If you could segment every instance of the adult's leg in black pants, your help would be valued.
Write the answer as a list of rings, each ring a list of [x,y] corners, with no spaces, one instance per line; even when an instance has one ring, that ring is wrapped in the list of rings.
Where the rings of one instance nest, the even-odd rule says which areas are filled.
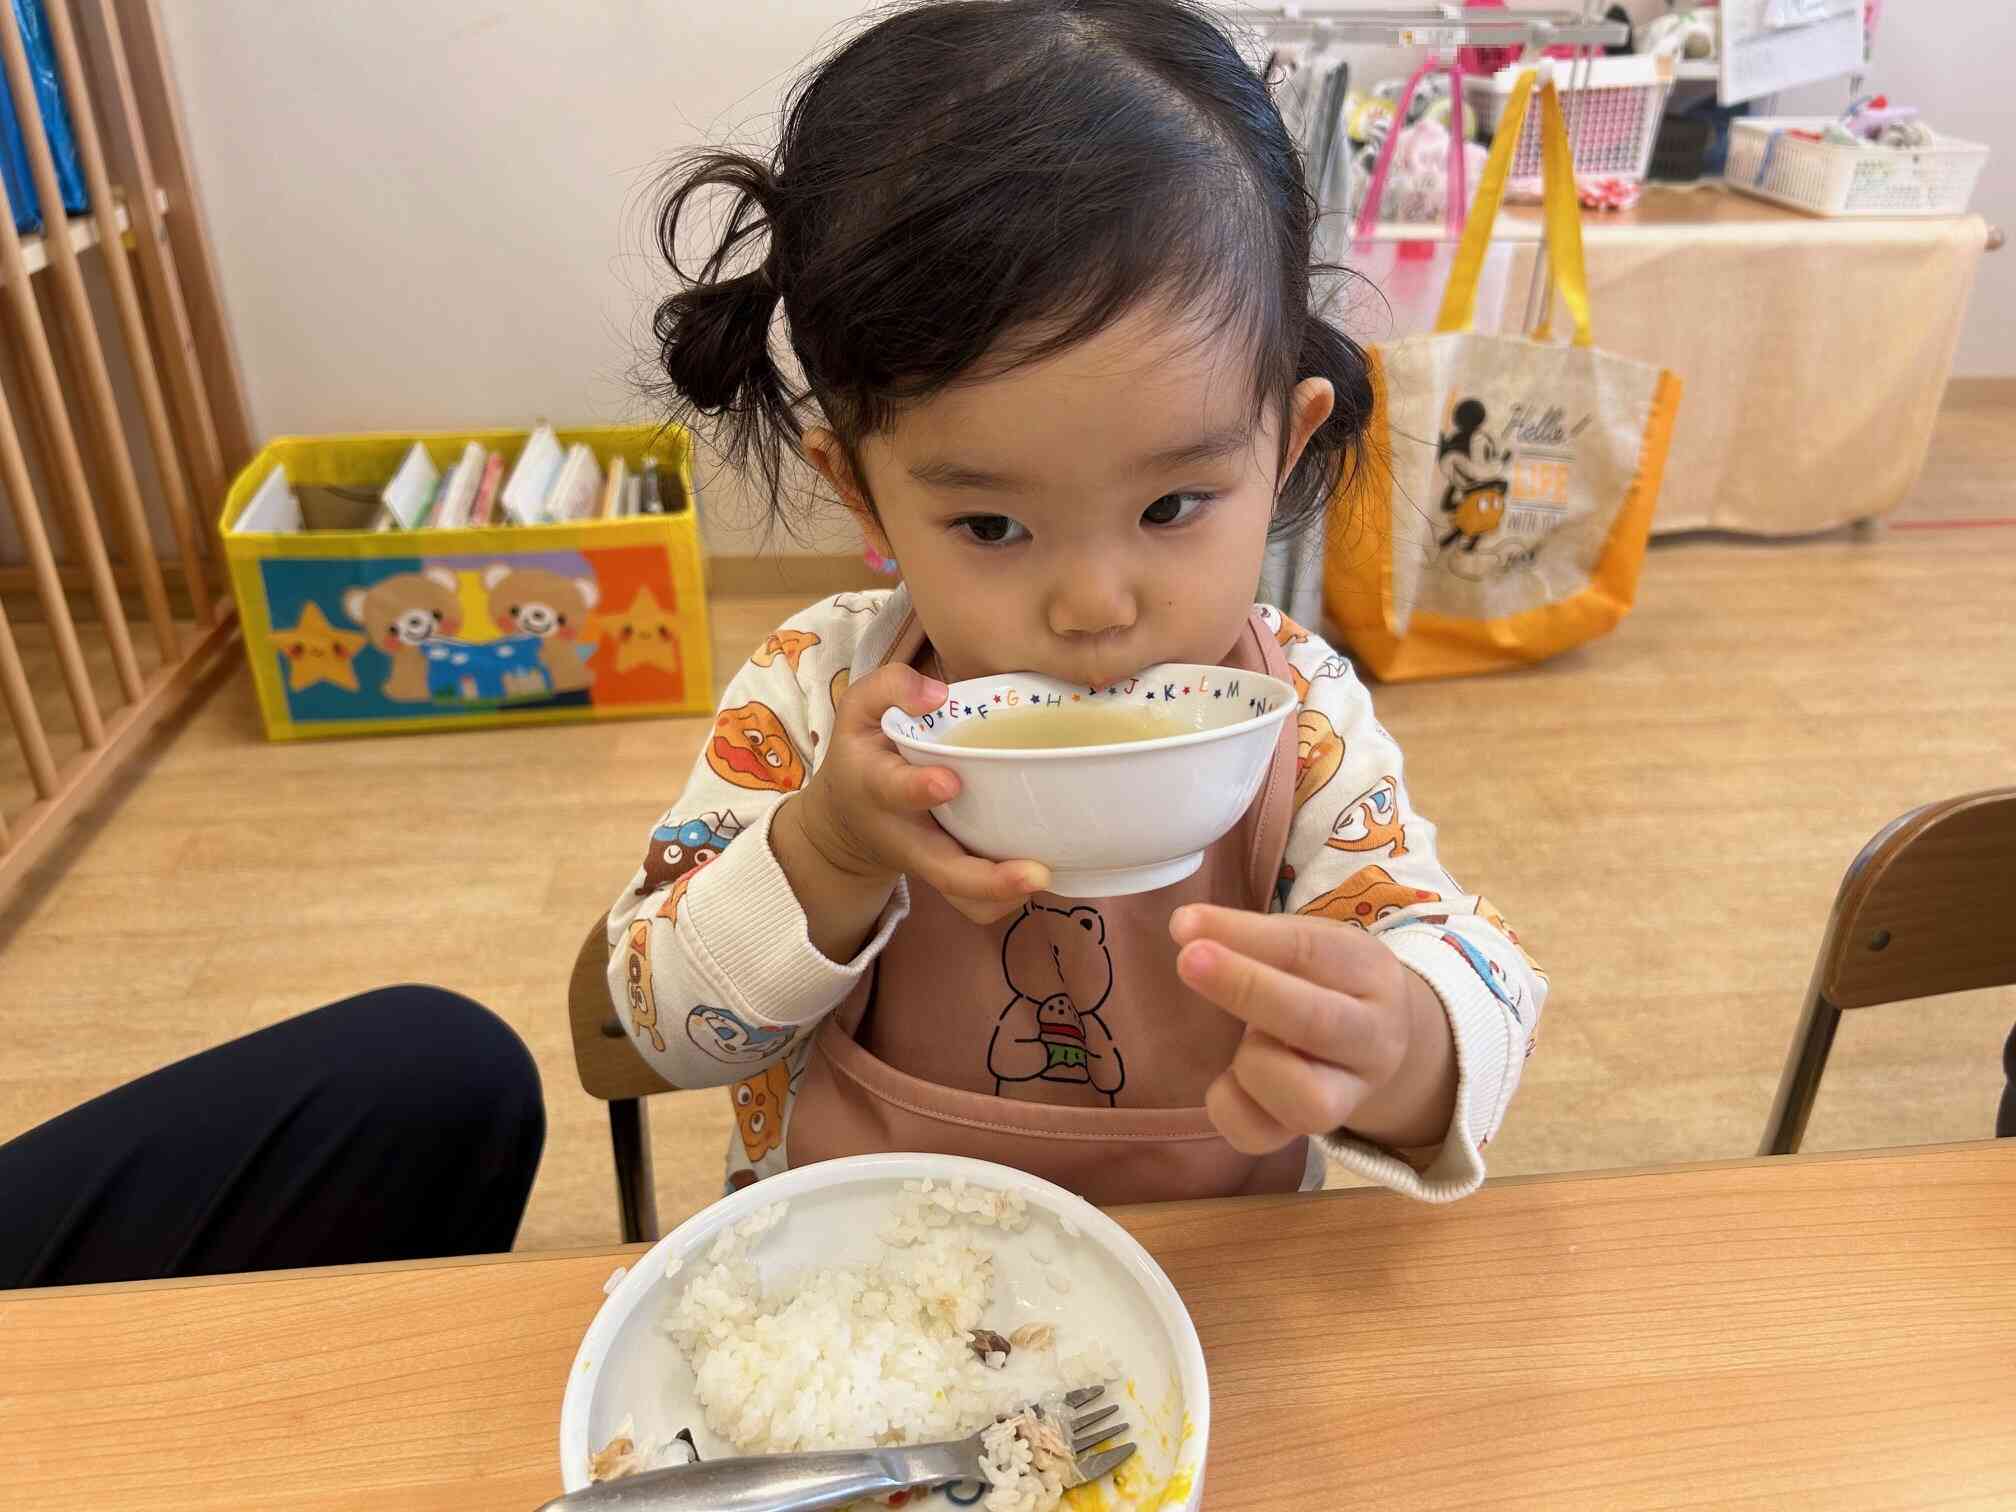
[[[325,1007],[207,1051],[116,1089],[0,1147],[0,1287],[58,1285],[421,1258],[509,1250],[543,1150],[545,1120],[537,1067],[516,1033],[481,1005],[437,988],[406,986],[382,989]]]
[[[1996,1122],[1996,1136],[2006,1138],[2016,1138],[2016,1028],[2013,1028],[2005,1046],[2004,1058],[2005,1072],[2005,1085]]]

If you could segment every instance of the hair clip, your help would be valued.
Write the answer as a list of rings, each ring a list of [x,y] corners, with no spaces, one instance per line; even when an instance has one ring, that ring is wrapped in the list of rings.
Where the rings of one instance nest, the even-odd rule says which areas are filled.
[[[882,555],[874,546],[870,545],[864,548],[863,559],[873,572],[885,576],[896,576],[899,570],[896,559]]]

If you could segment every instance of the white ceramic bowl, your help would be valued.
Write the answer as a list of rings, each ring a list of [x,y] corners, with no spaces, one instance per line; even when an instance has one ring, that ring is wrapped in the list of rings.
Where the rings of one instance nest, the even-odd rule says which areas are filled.
[[[1294,689],[1278,679],[1241,669],[1162,663],[1104,691],[1028,674],[1007,674],[952,684],[946,704],[918,719],[893,708],[883,716],[882,729],[912,765],[946,766],[962,780],[959,797],[933,810],[940,824],[969,851],[991,860],[1036,860],[1052,869],[1052,894],[1096,898],[1143,892],[1177,883],[1198,869],[1205,849],[1238,822],[1263,782],[1282,723],[1298,707]],[[1120,744],[1025,750],[968,748],[949,741],[972,721],[1025,712],[1044,717],[1088,707],[1123,707],[1131,704],[1187,726],[1190,733]]]
[[[691,1370],[658,1323],[719,1232],[776,1202],[789,1203],[784,1219],[757,1242],[752,1254],[766,1288],[809,1267],[867,1263],[877,1256],[876,1234],[907,1181],[964,1179],[969,1186],[1014,1190],[1026,1199],[1032,1222],[1021,1234],[989,1234],[996,1261],[991,1325],[1004,1331],[1039,1318],[1056,1323],[1060,1338],[1098,1338],[1125,1371],[1120,1403],[1140,1452],[1105,1490],[1114,1512],[1136,1507],[1193,1510],[1201,1505],[1211,1409],[1205,1361],[1193,1325],[1177,1292],[1148,1253],[1110,1217],[1060,1187],[993,1163],[927,1154],[889,1154],[828,1161],[777,1175],[715,1203],[664,1238],[635,1263],[603,1304],[577,1352],[563,1400],[559,1443],[564,1487],[571,1492],[589,1485],[589,1457],[631,1417],[640,1442],[664,1441],[689,1426],[703,1458],[728,1457],[735,1450],[706,1431],[694,1394]],[[1061,1294],[1048,1283],[1048,1273],[1068,1266],[1070,1290]]]

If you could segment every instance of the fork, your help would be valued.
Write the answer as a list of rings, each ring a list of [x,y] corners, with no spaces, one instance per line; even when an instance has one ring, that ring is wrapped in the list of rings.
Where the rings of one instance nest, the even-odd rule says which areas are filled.
[[[927,1490],[960,1482],[984,1482],[982,1435],[930,1445],[745,1457],[693,1463],[603,1482],[548,1502],[539,1512],[817,1512],[899,1492]],[[1106,1388],[1092,1386],[1068,1393],[1063,1400],[1073,1414],[1069,1440],[1075,1457],[1128,1431],[1129,1424],[1109,1422],[1119,1411],[1118,1403],[1094,1408]],[[1096,1481],[1129,1459],[1138,1447],[1131,1442],[1077,1460],[1077,1472],[1083,1482]]]

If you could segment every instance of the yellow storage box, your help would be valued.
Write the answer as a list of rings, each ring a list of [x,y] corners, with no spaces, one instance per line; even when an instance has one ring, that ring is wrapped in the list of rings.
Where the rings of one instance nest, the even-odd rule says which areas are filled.
[[[277,463],[294,489],[378,490],[417,440],[445,473],[471,440],[504,457],[507,475],[529,433],[521,430],[275,439],[233,481],[219,525],[268,738],[291,739],[711,712],[713,687],[701,541],[692,490],[691,435],[671,427],[580,429],[559,432],[560,444],[586,443],[605,467],[618,455],[634,473],[653,456],[676,513],[557,524],[377,532],[367,528],[242,532],[233,528]]]

